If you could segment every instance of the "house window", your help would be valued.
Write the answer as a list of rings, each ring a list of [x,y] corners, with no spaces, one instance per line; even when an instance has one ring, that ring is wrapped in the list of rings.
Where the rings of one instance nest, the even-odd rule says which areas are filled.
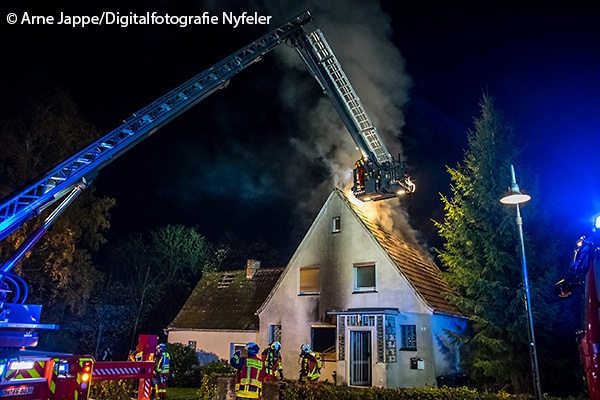
[[[241,351],[242,355],[245,356],[247,355],[246,350],[246,344],[244,343],[230,343],[230,357],[232,357],[235,353],[237,350]]]
[[[354,292],[371,292],[376,291],[376,270],[375,263],[368,263],[364,264],[354,264]]]
[[[281,325],[270,325],[269,328],[269,343],[274,343],[272,342],[277,341],[281,342],[281,329],[282,331]]]
[[[197,350],[196,349],[197,342],[195,341],[188,341],[188,345],[187,346],[193,350]]]
[[[320,286],[319,285],[319,267],[309,267],[300,269],[300,286],[299,290],[300,294],[318,294]]]
[[[417,350],[417,342],[416,329],[416,325],[400,325],[401,342],[400,343],[400,350]]]
[[[336,327],[326,326],[328,327],[311,327],[311,333],[312,349],[317,352],[322,353],[335,353],[336,349]]]
[[[332,218],[332,233],[336,233],[340,232],[341,228],[341,218],[338,216]]]

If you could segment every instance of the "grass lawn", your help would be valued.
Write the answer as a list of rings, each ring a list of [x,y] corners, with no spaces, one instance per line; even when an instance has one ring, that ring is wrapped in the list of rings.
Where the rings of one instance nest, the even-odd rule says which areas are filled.
[[[200,388],[189,388],[169,387],[167,390],[167,398],[170,400],[198,400],[200,396],[196,393]]]

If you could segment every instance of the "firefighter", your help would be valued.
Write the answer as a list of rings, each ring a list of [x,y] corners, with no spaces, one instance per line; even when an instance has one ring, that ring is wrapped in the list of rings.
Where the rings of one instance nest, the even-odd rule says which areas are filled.
[[[157,346],[156,351],[155,363],[154,370],[154,380],[156,397],[161,400],[166,399],[167,383],[170,376],[170,356],[167,350],[166,344],[162,343]]]
[[[260,348],[255,342],[250,342],[246,345],[247,357],[241,357],[241,350],[236,351],[230,361],[231,365],[237,370],[235,381],[235,387],[236,399],[260,399],[262,396],[262,384],[265,378],[265,373],[264,362],[258,355]]]
[[[111,349],[110,346],[107,346],[105,350],[103,352],[101,359],[103,361],[112,361],[113,359],[113,354]]]
[[[298,362],[300,366],[300,376],[299,381],[301,382],[315,384],[318,380],[320,376],[321,362],[320,355],[312,350],[309,344],[303,344],[301,347],[301,351]]]
[[[266,376],[265,377],[265,381],[276,381],[284,379],[283,374],[282,360],[280,352],[281,348],[281,345],[279,341],[273,341],[262,353],[262,359],[264,363]]]
[[[144,352],[142,351],[138,351],[135,349],[131,349],[128,355],[128,361],[135,361],[139,362],[140,361],[144,361]],[[149,357],[147,361],[151,361],[155,358]]]
[[[360,191],[365,189],[365,164],[363,158],[360,159],[355,162],[354,178],[356,189],[356,190]]]

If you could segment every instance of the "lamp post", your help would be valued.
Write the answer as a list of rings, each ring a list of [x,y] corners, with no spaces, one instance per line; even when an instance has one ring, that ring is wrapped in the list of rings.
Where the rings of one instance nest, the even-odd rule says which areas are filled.
[[[516,182],[515,174],[513,165],[511,165],[511,172],[512,180],[509,194],[500,199],[500,202],[504,204],[516,205],[516,224],[518,228],[521,248],[521,260],[524,291],[524,298],[528,321],[528,336],[529,342],[530,358],[535,395],[537,400],[542,400],[542,394],[541,390],[538,366],[532,314],[531,307],[530,293],[523,235],[522,220],[520,213],[520,204],[528,201],[532,198],[529,195],[521,193],[519,187]]]

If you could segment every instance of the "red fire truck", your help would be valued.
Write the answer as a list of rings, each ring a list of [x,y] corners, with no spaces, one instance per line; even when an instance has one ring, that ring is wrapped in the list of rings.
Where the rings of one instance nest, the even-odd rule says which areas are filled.
[[[574,290],[579,289],[581,294],[584,320],[583,329],[576,334],[581,364],[584,371],[584,380],[587,387],[590,400],[600,400],[600,215],[594,221],[593,234],[587,237],[583,236],[577,241],[573,259],[566,277],[558,282],[555,287],[557,295],[564,298],[572,295]]]
[[[150,400],[151,393],[154,362],[154,354],[158,339],[155,335],[140,335],[136,352],[139,361],[95,361],[93,357],[69,354],[26,350],[18,350],[11,361],[0,363],[0,375],[4,377],[0,383],[0,398],[5,399],[34,400],[83,400],[88,399],[91,383],[106,380],[139,380],[137,400]]]

